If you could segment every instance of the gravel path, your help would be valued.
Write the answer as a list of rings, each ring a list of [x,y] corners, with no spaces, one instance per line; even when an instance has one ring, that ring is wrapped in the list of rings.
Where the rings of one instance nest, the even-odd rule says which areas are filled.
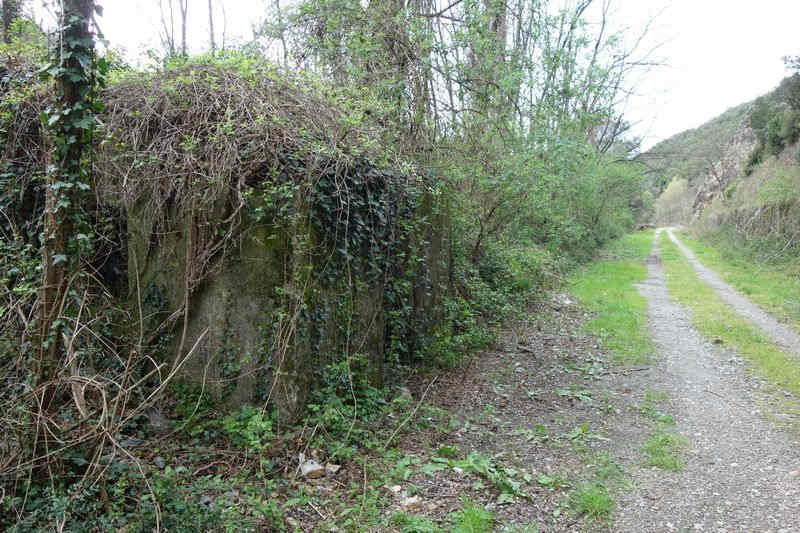
[[[732,306],[737,312],[758,326],[777,344],[784,349],[800,357],[800,334],[786,325],[779,322],[729,285],[722,280],[716,273],[702,265],[693,252],[677,239],[670,228],[666,230],[670,238],[687,258],[701,280],[709,284],[725,302]]]
[[[654,247],[649,266],[649,277],[640,287],[640,292],[648,299],[650,328],[658,351],[658,361],[649,378],[651,387],[669,393],[669,409],[677,421],[677,430],[688,439],[685,470],[670,472],[640,466],[633,473],[634,489],[620,498],[614,531],[639,532],[685,531],[726,532],[800,532],[800,443],[795,436],[777,429],[759,416],[757,404],[758,388],[737,356],[707,342],[691,327],[686,311],[671,301],[668,295],[663,270],[658,257],[658,248]],[[704,279],[710,279],[710,273],[703,272]],[[741,302],[736,302],[737,309],[744,307]]]

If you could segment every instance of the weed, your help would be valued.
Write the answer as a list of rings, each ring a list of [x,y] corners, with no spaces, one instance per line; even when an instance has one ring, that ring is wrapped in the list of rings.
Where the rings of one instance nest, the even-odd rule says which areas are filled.
[[[594,474],[597,479],[604,482],[617,480],[621,478],[624,473],[620,467],[608,453],[598,453],[593,460]]]
[[[675,425],[675,421],[672,415],[664,413],[658,408],[658,403],[664,402],[669,398],[666,393],[660,391],[646,390],[644,401],[637,406],[638,412],[643,416],[657,423],[668,426]]]
[[[438,533],[443,530],[435,523],[421,516],[412,514],[400,513],[396,513],[392,518],[392,523],[398,528],[401,533]]]
[[[781,318],[787,318],[796,328],[800,329],[800,279],[797,275],[797,261],[789,261],[782,264],[765,263],[757,254],[742,248],[741,242],[721,234],[717,240],[719,246],[712,246],[707,242],[696,239],[686,234],[680,234],[681,241],[693,251],[704,265],[711,268],[727,282],[770,312]]]
[[[653,466],[665,470],[676,471],[683,470],[684,464],[678,455],[688,442],[685,438],[680,436],[666,433],[659,432],[654,434],[645,441],[642,449],[647,457],[647,466]]]
[[[666,267],[668,291],[682,304],[690,308],[693,325],[708,339],[719,339],[752,362],[756,369],[773,384],[788,390],[796,396],[800,396],[800,367],[795,358],[782,351],[766,338],[762,332],[724,303],[711,287],[699,280],[691,266],[670,239],[666,237],[661,239],[662,259]]]
[[[583,443],[587,440],[593,440],[608,441],[609,439],[600,435],[590,431],[588,425],[585,423],[569,432],[558,436],[557,439],[570,441],[574,443]]]
[[[549,440],[549,431],[547,427],[541,424],[536,424],[533,429],[527,428],[521,428],[514,431],[513,434],[524,437],[528,442],[543,442]]]
[[[566,477],[562,474],[547,475],[541,474],[536,479],[537,483],[543,487],[552,490],[558,490],[566,488],[570,485]]]
[[[485,509],[481,506],[465,498],[462,501],[462,508],[451,515],[454,522],[453,533],[487,533],[492,531],[493,526],[495,519],[493,513]]]
[[[222,421],[223,430],[234,444],[247,450],[260,451],[266,448],[275,435],[272,429],[273,419],[262,410],[249,406],[243,406],[241,409],[225,417]]]
[[[614,507],[615,501],[603,484],[598,482],[592,483],[585,483],[579,486],[569,495],[568,504],[576,513],[588,516],[594,519],[605,519],[609,518]]]
[[[569,389],[556,389],[556,394],[561,397],[565,397],[587,403],[592,405],[592,391],[585,389],[578,389],[572,385]]]

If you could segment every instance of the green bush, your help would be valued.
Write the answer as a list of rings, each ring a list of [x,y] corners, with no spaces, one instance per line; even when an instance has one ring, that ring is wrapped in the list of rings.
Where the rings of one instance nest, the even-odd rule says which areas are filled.
[[[765,148],[763,142],[758,142],[755,147],[748,156],[744,166],[744,172],[746,176],[750,176],[758,165],[762,162],[764,154]]]
[[[246,405],[237,411],[225,417],[222,421],[222,428],[232,443],[247,450],[260,451],[267,447],[269,443],[275,436],[273,432],[273,417],[266,413],[264,409],[259,409]]]

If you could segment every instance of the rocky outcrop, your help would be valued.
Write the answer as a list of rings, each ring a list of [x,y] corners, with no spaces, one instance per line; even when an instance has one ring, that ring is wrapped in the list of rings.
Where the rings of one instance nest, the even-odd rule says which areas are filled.
[[[720,158],[710,161],[697,189],[692,208],[693,216],[695,220],[700,217],[703,211],[715,198],[722,197],[726,189],[734,180],[742,175],[745,162],[748,156],[753,150],[757,143],[756,135],[749,126],[747,117],[740,125],[733,137],[725,144]]]

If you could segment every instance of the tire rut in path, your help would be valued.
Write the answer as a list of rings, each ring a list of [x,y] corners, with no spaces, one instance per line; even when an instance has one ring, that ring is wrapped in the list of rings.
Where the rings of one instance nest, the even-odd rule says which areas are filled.
[[[795,437],[774,427],[760,417],[754,400],[757,392],[736,358],[707,342],[692,328],[686,311],[671,301],[668,295],[663,268],[658,260],[658,247],[654,246],[652,260],[648,263],[649,278],[638,287],[648,301],[649,324],[658,353],[649,386],[667,393],[671,398],[669,408],[678,423],[676,430],[688,439],[685,469],[676,473],[640,466],[632,471],[634,490],[621,497],[614,530],[630,532],[691,531],[786,533],[800,531],[800,445]]]
[[[797,357],[800,357],[800,334],[788,326],[781,323],[722,280],[717,274],[703,265],[697,258],[693,252],[677,239],[670,228],[666,230],[669,237],[674,242],[690,263],[701,280],[711,286],[720,297],[738,313],[756,325],[767,334],[770,339],[780,347]]]

